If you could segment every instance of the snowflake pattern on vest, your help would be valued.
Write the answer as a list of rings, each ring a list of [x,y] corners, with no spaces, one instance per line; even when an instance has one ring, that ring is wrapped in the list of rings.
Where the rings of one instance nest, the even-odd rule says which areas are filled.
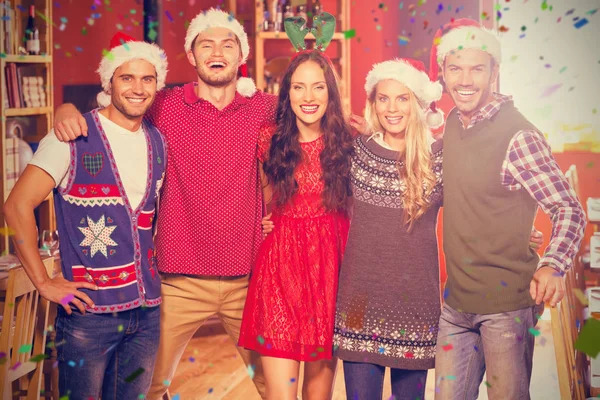
[[[84,228],[80,227],[78,228],[85,236],[84,240],[80,243],[80,246],[85,247],[90,246],[90,257],[94,257],[98,251],[108,258],[107,246],[116,246],[118,245],[110,236],[116,228],[118,226],[106,226],[105,221],[105,217],[103,214],[99,220],[95,222],[89,217],[87,217],[87,222],[88,226]]]

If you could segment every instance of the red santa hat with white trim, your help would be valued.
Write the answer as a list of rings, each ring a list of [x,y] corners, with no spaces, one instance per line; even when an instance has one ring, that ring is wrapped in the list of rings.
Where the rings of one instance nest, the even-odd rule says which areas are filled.
[[[444,120],[442,111],[436,108],[435,102],[441,98],[443,89],[440,83],[435,80],[432,81],[427,74],[424,64],[420,61],[408,58],[400,58],[375,64],[371,70],[367,75],[365,86],[367,96],[370,96],[375,87],[380,81],[391,79],[400,82],[413,92],[420,104],[426,110],[426,121],[429,127],[436,128],[442,125]]]
[[[248,37],[242,25],[233,16],[219,9],[212,8],[198,14],[190,23],[186,33],[184,49],[189,53],[192,49],[192,44],[199,34],[211,28],[221,27],[231,30],[237,37],[241,46],[242,60],[240,64],[239,71],[242,77],[237,79],[236,87],[237,91],[242,95],[246,97],[251,97],[256,91],[256,87],[253,80],[247,77],[247,67],[245,66],[250,50]]]
[[[437,80],[439,72],[439,68],[443,65],[445,58],[450,52],[466,49],[478,49],[489,53],[495,60],[497,64],[501,64],[501,47],[499,39],[496,33],[481,26],[477,21],[465,18],[455,20],[445,25],[436,32],[430,54],[430,70],[429,75],[432,80]]]
[[[141,59],[147,61],[155,67],[157,78],[157,90],[162,89],[165,85],[168,64],[165,52],[155,44],[135,40],[133,37],[118,31],[112,38],[110,42],[110,52],[103,57],[97,71],[100,76],[103,90],[97,96],[97,102],[100,107],[107,107],[111,102],[111,81],[116,69],[125,63],[134,60]]]

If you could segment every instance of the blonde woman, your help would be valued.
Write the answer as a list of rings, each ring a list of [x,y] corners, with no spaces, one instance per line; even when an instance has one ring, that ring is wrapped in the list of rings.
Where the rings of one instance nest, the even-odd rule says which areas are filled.
[[[438,211],[442,205],[442,142],[433,140],[430,128],[440,126],[443,121],[443,115],[435,110],[435,102],[441,98],[442,86],[430,80],[421,62],[409,59],[399,59],[376,64],[367,76],[365,87],[368,96],[364,118],[371,133],[355,138],[355,153],[352,159],[351,179],[354,203],[351,227],[340,274],[334,335],[335,355],[343,360],[347,399],[382,400],[383,382],[386,366],[391,369],[391,390],[395,399],[424,399],[427,370],[434,367],[437,333],[441,307],[437,236],[436,231]],[[532,241],[538,242],[539,233],[532,233]]]

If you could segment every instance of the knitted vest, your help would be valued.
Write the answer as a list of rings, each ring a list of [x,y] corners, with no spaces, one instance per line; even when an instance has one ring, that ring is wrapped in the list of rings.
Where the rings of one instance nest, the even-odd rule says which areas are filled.
[[[58,188],[54,194],[57,222],[60,239],[60,252],[63,277],[69,281],[94,283],[99,287],[97,291],[82,289],[96,304],[93,309],[86,306],[89,312],[99,313],[118,312],[142,306],[156,306],[160,304],[160,281],[154,257],[152,231],[156,200],[163,181],[166,157],[163,137],[158,130],[147,121],[143,121],[143,130],[146,138],[148,157],[148,172],[145,195],[139,206],[134,210],[127,197],[108,141],[99,119],[98,109],[84,115],[89,129],[89,135],[70,142],[71,161],[67,188]]]
[[[509,101],[490,119],[480,122],[466,131],[455,110],[448,116],[444,136],[444,158],[443,162],[444,200],[443,222],[444,246],[448,276],[445,293],[447,305],[462,312],[482,314],[500,313],[525,308],[534,304],[529,295],[529,285],[538,263],[538,256],[529,246],[529,239],[537,207],[536,202],[525,189],[510,191],[501,184],[501,169],[511,140],[518,131],[535,129]]]

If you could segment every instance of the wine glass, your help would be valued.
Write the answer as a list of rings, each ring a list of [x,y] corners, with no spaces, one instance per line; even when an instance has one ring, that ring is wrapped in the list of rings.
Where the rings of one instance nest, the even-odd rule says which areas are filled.
[[[54,256],[58,249],[58,237],[55,231],[47,230],[43,230],[41,237],[41,250],[49,255]]]

